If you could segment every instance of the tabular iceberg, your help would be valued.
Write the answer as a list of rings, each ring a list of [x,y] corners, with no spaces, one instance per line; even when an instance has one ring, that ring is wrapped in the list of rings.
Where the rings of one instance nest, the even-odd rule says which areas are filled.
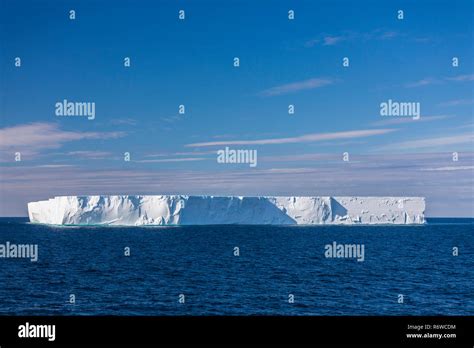
[[[121,225],[130,226],[153,225],[200,225],[223,224],[264,224],[287,225],[360,224],[424,224],[425,199],[421,197],[280,197],[236,197],[169,195],[97,195],[93,196],[60,196],[48,200],[27,203],[30,222],[59,225]]]

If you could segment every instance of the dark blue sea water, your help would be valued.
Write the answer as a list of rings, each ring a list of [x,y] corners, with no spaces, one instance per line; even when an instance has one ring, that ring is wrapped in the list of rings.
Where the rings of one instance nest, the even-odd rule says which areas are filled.
[[[40,258],[34,263],[28,259],[0,258],[0,315],[474,315],[474,219],[431,219],[425,226],[326,226],[309,227],[243,226],[128,227],[54,227],[30,224],[25,219],[3,218],[0,222],[0,243],[38,244]],[[361,262],[348,258],[324,258],[325,245],[334,243],[363,244],[365,260]],[[76,304],[69,304],[70,294],[75,294]],[[131,256],[124,256],[124,247],[130,247]],[[178,303],[180,293],[185,295],[185,304]],[[241,256],[234,256],[234,247],[239,247]],[[453,247],[459,247],[459,256],[453,256]],[[404,303],[398,303],[398,294],[404,295]],[[289,303],[289,294],[294,294],[294,303]]]

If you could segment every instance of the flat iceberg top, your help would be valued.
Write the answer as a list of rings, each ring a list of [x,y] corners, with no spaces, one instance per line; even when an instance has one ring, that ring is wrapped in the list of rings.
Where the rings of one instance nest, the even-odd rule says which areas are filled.
[[[425,199],[421,197],[338,197],[323,196],[319,197],[287,196],[265,196],[259,197],[237,196],[199,196],[177,195],[95,195],[91,196],[61,196],[42,201],[28,203],[29,222],[59,225],[116,225],[131,226],[154,225],[201,225],[224,224],[267,224],[284,225],[379,224],[424,224]]]

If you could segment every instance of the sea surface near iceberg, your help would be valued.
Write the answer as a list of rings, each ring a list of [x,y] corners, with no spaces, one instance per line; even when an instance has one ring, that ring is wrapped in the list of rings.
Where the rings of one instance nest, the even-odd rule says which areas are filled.
[[[428,219],[428,224],[416,226],[250,226],[236,225],[153,227],[60,227],[31,224],[24,218],[0,218],[0,243],[38,244],[39,257],[37,262],[16,258],[0,258],[0,315],[473,315],[474,309],[474,219]],[[364,262],[351,258],[325,258],[325,245],[334,243],[342,244],[364,244]],[[185,294],[185,304],[179,303],[179,294]],[[125,247],[130,247],[131,256],[124,256]],[[71,294],[75,296],[76,304],[68,303]],[[459,248],[459,256],[453,256],[453,247]],[[240,256],[234,256],[235,247],[239,248]],[[294,303],[289,303],[289,294],[294,295]],[[397,303],[401,293],[405,303]]]

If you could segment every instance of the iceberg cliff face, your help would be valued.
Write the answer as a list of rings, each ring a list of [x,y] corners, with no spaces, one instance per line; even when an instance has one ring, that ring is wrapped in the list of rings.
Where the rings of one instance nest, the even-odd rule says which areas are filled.
[[[228,197],[172,195],[150,195],[144,196],[122,195],[104,196],[62,196],[43,201],[28,203],[29,222],[60,225],[126,225],[130,226],[151,225],[194,225],[217,224],[267,224],[290,225],[349,224],[424,224],[425,199],[420,197]]]

